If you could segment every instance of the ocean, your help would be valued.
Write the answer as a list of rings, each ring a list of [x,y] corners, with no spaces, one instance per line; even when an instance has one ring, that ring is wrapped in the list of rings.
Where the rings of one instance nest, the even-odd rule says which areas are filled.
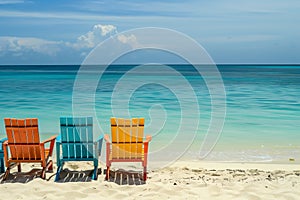
[[[143,66],[138,69],[137,65],[112,65],[103,70],[97,70],[100,66],[93,66],[79,78],[77,74],[80,66],[76,65],[29,65],[25,66],[0,66],[0,125],[1,137],[6,136],[3,121],[4,117],[25,118],[38,117],[41,138],[45,139],[51,135],[60,133],[59,116],[82,115],[90,115],[94,117],[94,135],[110,134],[110,117],[144,117],[146,122],[145,133],[151,134],[153,138],[150,145],[150,155],[149,159],[173,161],[177,159],[202,159],[214,161],[239,162],[278,162],[282,163],[293,162],[297,163],[300,159],[300,66],[294,65],[217,65],[224,85],[213,85],[205,79],[217,77],[207,77],[188,65],[169,65],[160,71],[160,66],[151,65]],[[218,110],[222,105],[215,105],[210,88],[217,88],[221,90],[224,86],[224,122],[216,124],[221,130],[220,135],[215,133],[214,137],[208,138],[207,134],[209,129],[216,129],[215,124],[209,125],[214,118],[214,107]],[[204,141],[210,140],[208,144],[212,146],[205,158],[200,157]],[[296,161],[289,161],[292,157]]]

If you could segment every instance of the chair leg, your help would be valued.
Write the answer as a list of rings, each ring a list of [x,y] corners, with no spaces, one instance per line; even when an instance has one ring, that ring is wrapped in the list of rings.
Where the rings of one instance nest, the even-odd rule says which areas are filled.
[[[108,165],[107,167],[105,179],[106,180],[108,181],[109,179],[110,167]]]
[[[4,173],[5,172],[4,161],[3,157],[0,156],[0,173]]]
[[[48,169],[50,173],[51,172],[53,171],[53,162],[51,159],[46,165],[46,167],[43,167],[42,171],[41,176],[42,179],[46,179],[46,172]]]
[[[5,181],[10,173],[10,168],[9,166],[6,170],[4,175],[2,181]]]
[[[146,181],[147,179],[147,167],[144,167],[143,176],[143,180]]]
[[[46,179],[46,167],[43,167],[40,177],[43,179]]]
[[[21,172],[21,163],[18,163],[18,172]]]
[[[63,167],[61,166],[60,165],[57,169],[56,177],[55,178],[55,182],[57,182],[60,178],[60,174],[62,170]]]
[[[98,166],[94,166],[94,169],[92,177],[93,180],[97,180],[98,176]]]
[[[52,173],[53,171],[53,162],[54,161],[50,160],[47,166],[48,171]]]

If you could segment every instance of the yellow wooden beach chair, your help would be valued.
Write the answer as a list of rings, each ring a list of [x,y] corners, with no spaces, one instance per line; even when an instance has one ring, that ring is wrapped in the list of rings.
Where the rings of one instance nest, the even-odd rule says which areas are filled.
[[[148,145],[152,138],[150,135],[146,136],[146,140],[143,142],[144,132],[144,118],[133,118],[132,120],[128,119],[116,118],[111,118],[111,135],[112,137],[111,142],[107,133],[104,137],[106,141],[106,164],[107,168],[106,175],[106,180],[109,180],[110,167],[112,162],[141,162],[143,167],[143,180],[146,181],[147,177],[147,165],[148,149]]]
[[[42,142],[40,142],[38,127],[38,119],[36,118],[19,119],[9,118],[4,118],[7,137],[8,140],[3,143],[3,147],[5,162],[7,168],[3,180],[5,180],[9,174],[12,167],[18,165],[18,172],[21,172],[21,163],[41,163],[42,168],[41,177],[43,179],[47,178],[46,177],[45,173],[47,169],[52,170],[53,168],[53,162],[49,159],[52,155],[53,150],[56,136],[52,136],[52,137]],[[46,148],[46,143],[50,143],[48,148]]]

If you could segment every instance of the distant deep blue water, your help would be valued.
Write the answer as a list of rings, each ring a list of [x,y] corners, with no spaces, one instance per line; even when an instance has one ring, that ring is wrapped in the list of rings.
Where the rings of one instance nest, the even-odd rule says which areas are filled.
[[[296,158],[296,161],[300,160],[300,66],[261,65],[221,65],[217,66],[222,76],[226,92],[226,116],[223,131],[214,151],[208,156],[207,160],[240,161],[263,161],[284,162],[291,158]],[[184,98],[185,104],[178,100],[178,96],[184,96],[188,89],[184,86],[177,84],[178,77],[173,75],[160,72],[150,74],[142,73],[127,75],[128,85],[122,85],[130,88],[130,82],[140,82],[145,83],[151,79],[151,83],[145,84],[133,91],[129,99],[126,95],[116,98],[115,105],[112,112],[111,103],[112,94],[118,95],[116,84],[125,73],[135,67],[129,65],[123,66],[109,66],[103,74],[95,93],[95,112],[103,133],[110,133],[109,120],[111,116],[123,117],[128,109],[131,117],[145,117],[148,126],[145,131],[153,134],[152,149],[158,149],[172,139],[172,135],[179,127],[181,116],[180,107],[192,112],[195,108],[188,97]],[[24,118],[29,117],[37,117],[39,121],[41,134],[44,139],[50,135],[59,133],[59,117],[72,115],[72,101],[73,87],[77,72],[80,66],[0,66],[0,126],[1,136],[5,136],[5,130],[3,124],[3,118],[8,117]],[[208,126],[211,115],[211,102],[208,90],[203,79],[192,67],[176,65],[171,67],[180,72],[193,88],[197,98],[201,116],[200,125],[192,145],[183,157],[190,158],[196,158]],[[163,127],[150,126],[154,119],[161,121],[167,117]],[[160,85],[161,80],[175,88],[174,92],[165,85]],[[123,106],[123,100],[128,103],[128,108]],[[83,102],[82,109],[86,106]],[[189,134],[188,128],[185,134]]]

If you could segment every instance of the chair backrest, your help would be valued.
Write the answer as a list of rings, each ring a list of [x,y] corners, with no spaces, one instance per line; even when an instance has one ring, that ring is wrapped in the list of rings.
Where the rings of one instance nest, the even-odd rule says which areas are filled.
[[[61,134],[62,150],[62,154],[63,158],[77,159],[92,158],[94,157],[93,140],[93,117],[61,117],[60,120]]]
[[[144,118],[123,119],[121,118],[111,118],[111,124],[112,146],[112,158],[121,159],[138,159],[142,157],[143,155],[143,147],[144,125]]]
[[[6,118],[4,119],[8,143],[10,149],[11,155],[12,160],[41,160],[41,153],[39,144],[40,142],[38,127],[38,119],[36,118],[17,119],[13,118]]]

